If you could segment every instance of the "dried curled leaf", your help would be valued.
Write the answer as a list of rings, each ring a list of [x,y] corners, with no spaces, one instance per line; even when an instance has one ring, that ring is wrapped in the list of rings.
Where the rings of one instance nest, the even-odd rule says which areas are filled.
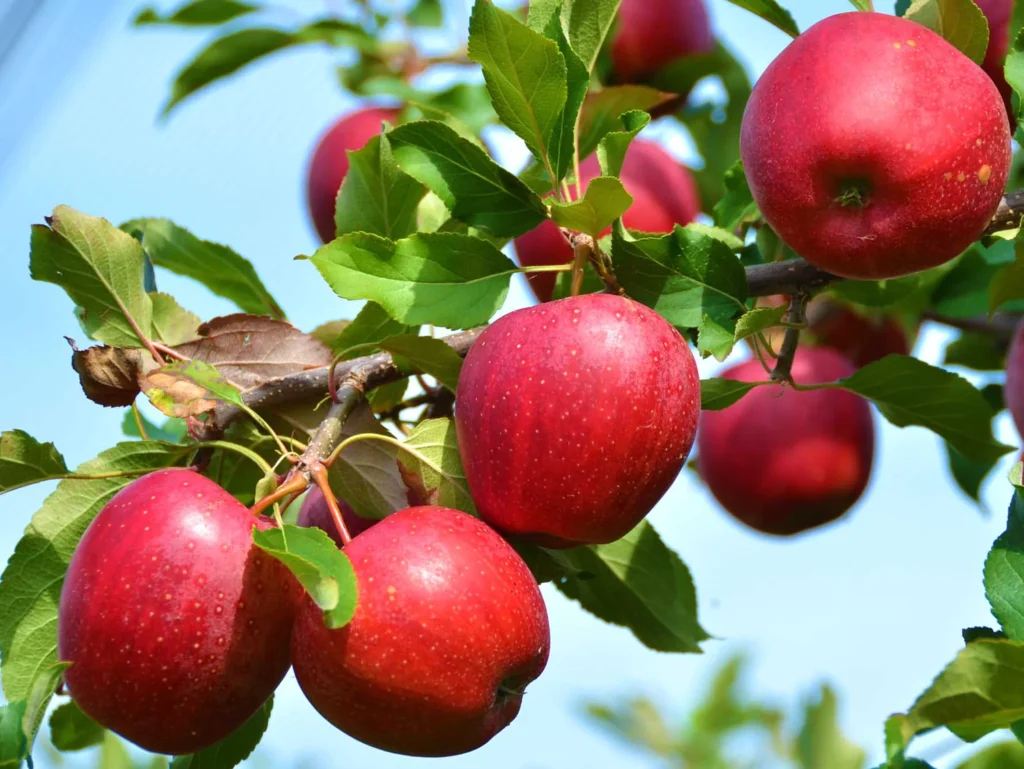
[[[91,347],[84,350],[75,350],[72,357],[72,366],[79,375],[82,388],[88,398],[94,402],[107,407],[122,407],[131,405],[140,391],[138,380],[144,368],[154,367],[155,363],[150,356],[141,349],[104,346]]]

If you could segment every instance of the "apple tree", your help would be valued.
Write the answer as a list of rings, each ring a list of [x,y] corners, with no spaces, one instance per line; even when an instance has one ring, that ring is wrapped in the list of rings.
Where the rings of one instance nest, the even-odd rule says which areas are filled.
[[[311,44],[346,52],[339,82],[368,103],[326,129],[310,160],[307,191],[311,221],[324,244],[294,267],[317,271],[341,299],[366,301],[356,317],[298,330],[244,256],[166,219],[138,218],[119,224],[60,204],[31,229],[30,277],[62,287],[90,344],[73,346],[72,365],[88,401],[124,411],[125,440],[72,470],[57,448],[14,428],[0,437],[0,493],[56,480],[0,578],[0,671],[7,704],[0,712],[0,767],[26,763],[53,698],[49,737],[60,751],[109,742],[108,729],[180,766],[234,767],[253,751],[268,724],[275,689],[289,667],[322,717],[353,738],[394,753],[437,757],[476,750],[514,720],[553,643],[539,584],[550,583],[588,612],[631,630],[640,644],[665,653],[698,653],[704,640],[691,572],[645,519],[688,460],[727,513],[760,532],[788,537],[845,516],[866,488],[874,459],[874,408],[894,426],[927,428],[942,440],[954,479],[971,498],[1009,447],[995,440],[991,421],[1005,407],[1024,428],[1024,251],[1021,158],[1013,141],[1024,90],[1024,13],[1009,0],[901,0],[892,16],[864,1],[803,31],[776,0],[732,0],[795,38],[755,84],[713,32],[702,0],[536,0],[509,11],[489,0],[472,2],[466,47],[435,55],[419,44],[447,15],[439,0],[386,9],[362,0],[287,28],[264,23],[261,5],[233,0],[193,0],[170,11],[143,8],[134,22],[208,33],[210,42],[175,75],[165,111],[185,109],[191,95],[276,52]],[[1023,484],[1017,467],[1007,528],[985,563],[985,588],[999,627],[965,629],[963,650],[911,706],[885,724],[887,768],[923,766],[906,753],[916,735],[943,727],[969,742],[1008,726],[1024,738]],[[944,364],[1005,375],[1005,384],[976,388],[967,378],[910,355],[923,322],[959,328]],[[233,315],[202,320],[157,286],[165,270],[198,282],[238,307]],[[642,132],[661,118],[689,132],[703,162],[688,170]],[[531,154],[527,168],[511,170],[494,161],[488,139],[499,124]],[[538,304],[499,317],[514,275],[525,274]],[[695,357],[725,359],[746,359],[701,382]],[[137,407],[143,398],[167,418],[155,425]],[[783,432],[786,444],[767,455],[762,446]]]

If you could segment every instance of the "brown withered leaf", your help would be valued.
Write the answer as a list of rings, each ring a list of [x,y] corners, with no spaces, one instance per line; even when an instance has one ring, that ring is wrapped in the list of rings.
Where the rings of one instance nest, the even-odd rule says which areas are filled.
[[[138,380],[143,368],[155,367],[155,363],[149,355],[142,350],[104,346],[91,347],[84,350],[74,350],[72,358],[72,366],[79,375],[82,388],[88,398],[96,403],[108,407],[124,407],[132,404],[140,391]]]
[[[141,377],[139,383],[142,389],[155,407],[168,416],[181,418],[196,417],[211,411],[222,403],[242,404],[240,392],[217,368],[203,361],[190,360],[186,361],[174,361]]]
[[[198,328],[199,339],[176,346],[177,351],[188,358],[212,364],[229,381],[244,391],[269,380],[328,365],[333,361],[330,349],[321,342],[286,322],[267,317],[238,313],[209,320]]]

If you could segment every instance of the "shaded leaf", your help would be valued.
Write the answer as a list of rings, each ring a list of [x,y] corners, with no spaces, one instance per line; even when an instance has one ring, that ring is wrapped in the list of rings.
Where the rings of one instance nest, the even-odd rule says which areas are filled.
[[[732,231],[741,223],[753,221],[759,217],[760,213],[749,188],[741,161],[737,161],[726,173],[724,177],[725,195],[714,205],[714,220],[716,225],[726,230]],[[772,261],[772,255],[765,254],[766,261]]]
[[[620,122],[623,130],[608,131],[598,144],[598,160],[603,174],[617,177],[621,172],[625,157],[629,147],[636,135],[650,123],[650,117],[647,113],[638,111],[629,111],[620,116]]]
[[[627,112],[636,111],[648,112],[660,105],[672,99],[673,95],[648,86],[640,85],[620,85],[589,92],[586,96],[580,112],[578,137],[580,158],[585,158],[597,149],[599,143],[609,131],[619,130],[621,126],[620,118]]]
[[[62,456],[52,443],[41,443],[22,430],[11,430],[0,433],[0,493],[45,479],[67,474],[68,469]]]
[[[701,380],[701,410],[716,411],[726,408],[739,400],[758,384],[753,382],[745,382],[722,378],[710,378]]]
[[[415,370],[433,377],[440,383],[454,392],[456,388],[463,361],[453,348],[442,340],[423,336],[403,335],[390,337],[381,341],[380,347],[408,362]]]
[[[59,751],[66,752],[82,750],[99,744],[103,741],[104,729],[83,712],[76,703],[72,701],[59,706],[52,714],[49,720],[51,742]]]
[[[392,319],[382,307],[374,302],[367,302],[354,319],[331,344],[333,354],[339,355],[352,348],[379,342],[389,337],[412,333],[418,327],[406,325]],[[345,355],[345,359],[365,354],[365,349],[360,349]]]
[[[728,0],[733,4],[745,9],[764,19],[792,37],[798,36],[800,32],[790,13],[779,5],[775,0]]]
[[[950,471],[959,488],[973,501],[980,504],[980,493],[982,485],[998,462],[992,459],[976,460],[967,458],[959,451],[948,443],[944,443],[946,449]]]
[[[458,448],[454,423],[448,418],[426,420],[417,425],[405,440],[404,445],[415,453],[399,452],[399,460],[406,473],[407,484],[411,479],[423,497],[422,504],[437,505],[453,508],[475,515],[476,511],[469,489]]]
[[[385,136],[374,136],[359,150],[348,152],[349,168],[338,194],[335,219],[337,235],[342,235],[351,232],[367,232],[393,239],[404,237],[416,231],[418,204],[426,193],[425,186],[397,168],[393,157],[390,144]]]
[[[903,15],[906,19],[917,22],[937,33],[979,65],[983,62],[988,45],[989,35],[988,24],[983,11],[971,0],[913,0]]]

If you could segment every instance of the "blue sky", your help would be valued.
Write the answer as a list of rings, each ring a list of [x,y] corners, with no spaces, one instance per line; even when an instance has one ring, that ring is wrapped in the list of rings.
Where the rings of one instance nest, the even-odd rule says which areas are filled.
[[[309,49],[276,57],[195,98],[162,123],[157,119],[173,72],[202,44],[203,34],[130,29],[135,0],[89,4],[50,0],[0,71],[0,263],[4,267],[0,353],[0,428],[20,428],[58,445],[72,466],[119,440],[121,412],[92,405],[80,393],[64,334],[84,341],[68,299],[55,286],[31,282],[27,271],[29,227],[61,202],[117,222],[136,216],[167,216],[200,236],[228,244],[250,259],[300,328],[355,314],[357,307],[336,298],[309,265],[291,259],[316,247],[301,195],[306,158],[320,130],[354,104],[336,85],[331,53]],[[959,648],[961,627],[993,623],[981,587],[981,565],[992,540],[1000,533],[1010,492],[1003,465],[986,490],[987,518],[953,488],[937,438],[920,429],[896,430],[881,423],[874,477],[866,497],[843,522],[785,543],[754,534],[730,520],[686,472],[652,514],[652,522],[689,565],[696,580],[704,626],[715,636],[704,655],[664,656],[644,649],[628,632],[591,618],[550,588],[545,588],[552,624],[552,657],[547,672],[530,688],[520,718],[483,750],[439,765],[504,769],[569,769],[612,765],[642,768],[653,764],[594,730],[579,714],[584,701],[647,694],[676,716],[687,711],[716,664],[738,649],[752,653],[751,689],[788,705],[825,679],[839,688],[844,728],[878,759],[883,718],[906,707]],[[384,754],[356,743],[320,720],[289,677],[282,688],[262,753],[275,767],[304,756],[311,766],[405,768],[425,762]],[[755,74],[784,47],[788,38],[761,20],[721,0],[710,0],[715,27]],[[35,488],[0,497],[0,559],[6,560],[26,523],[49,489]],[[232,311],[230,305],[194,284],[161,273],[160,286],[204,318]],[[801,29],[827,15],[852,9],[846,0],[788,0]],[[945,331],[926,332],[918,352],[935,362]],[[654,127],[681,159],[689,150],[678,132]],[[332,3],[294,0],[291,7],[322,13]],[[526,304],[523,283],[516,282],[507,309]],[[501,142],[502,156],[512,164],[522,155],[511,142]],[[930,743],[949,745],[940,737],[921,741],[921,755],[935,759]],[[1006,419],[998,425],[1004,441],[1019,445]],[[456,1],[464,16],[469,2]]]

